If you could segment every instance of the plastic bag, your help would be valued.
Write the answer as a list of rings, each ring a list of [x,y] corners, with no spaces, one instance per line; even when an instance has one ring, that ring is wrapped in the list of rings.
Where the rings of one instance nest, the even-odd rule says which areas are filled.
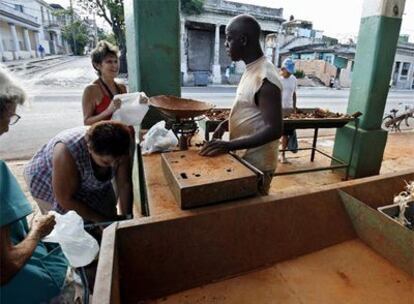
[[[63,215],[57,213],[53,211],[49,212],[55,216],[56,225],[50,234],[45,237],[42,241],[47,242],[59,243],[65,256],[68,260],[71,266],[76,268],[85,266],[91,263],[99,252],[99,247],[98,243],[89,233],[84,230],[84,226],[83,219],[74,211],[70,211]]]
[[[144,141],[141,144],[142,150],[142,154],[149,154],[155,152],[159,152],[168,151],[176,147],[178,143],[178,140],[172,130],[167,130],[165,127],[166,121],[161,121],[156,124],[152,126],[144,137]]]
[[[121,107],[112,114],[112,120],[119,121],[127,125],[133,126],[140,125],[149,108],[148,102],[148,98],[144,92],[137,92],[133,93],[119,94],[113,97],[113,99],[121,99]]]

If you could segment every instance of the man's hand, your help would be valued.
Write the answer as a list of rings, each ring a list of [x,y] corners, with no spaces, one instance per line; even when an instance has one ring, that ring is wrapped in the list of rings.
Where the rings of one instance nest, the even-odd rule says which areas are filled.
[[[55,224],[56,224],[54,215],[40,215],[35,217],[32,223],[32,227],[31,229],[33,236],[39,240],[46,236],[52,231]]]
[[[221,139],[225,132],[228,127],[228,120],[225,120],[221,122],[216,129],[213,134],[213,139]]]
[[[209,142],[204,146],[200,152],[200,155],[205,156],[214,156],[227,153],[232,150],[231,147],[230,142],[226,141],[218,140],[213,139],[213,140]]]

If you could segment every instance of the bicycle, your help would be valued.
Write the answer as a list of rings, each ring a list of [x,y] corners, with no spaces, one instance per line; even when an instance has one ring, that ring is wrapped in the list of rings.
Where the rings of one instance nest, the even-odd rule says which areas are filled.
[[[405,112],[398,116],[397,115],[398,109],[391,109],[389,114],[384,117],[382,121],[385,127],[391,131],[401,132],[400,124],[404,121],[406,126],[408,127],[410,126],[408,122],[409,118],[414,118],[414,108],[410,108],[409,106],[405,106]]]

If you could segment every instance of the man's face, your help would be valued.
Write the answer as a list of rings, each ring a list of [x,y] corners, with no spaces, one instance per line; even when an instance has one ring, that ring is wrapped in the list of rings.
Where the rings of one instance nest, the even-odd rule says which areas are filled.
[[[4,133],[8,132],[9,128],[9,125],[11,121],[12,116],[16,115],[15,114],[16,108],[16,104],[12,103],[8,103],[6,106],[5,110],[1,116],[0,117],[0,135],[2,135]]]
[[[225,46],[227,54],[229,55],[232,61],[238,61],[242,59],[242,56],[245,45],[243,44],[243,40],[240,34],[239,34],[231,28],[231,25],[230,25],[226,27],[226,38],[224,46]]]
[[[282,77],[286,78],[290,77],[291,74],[288,72],[286,68],[281,68],[281,69],[280,73]]]

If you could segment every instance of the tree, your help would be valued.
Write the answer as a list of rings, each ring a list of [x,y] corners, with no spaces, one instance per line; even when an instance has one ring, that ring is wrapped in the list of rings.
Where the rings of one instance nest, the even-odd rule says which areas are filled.
[[[117,44],[121,51],[121,64],[120,71],[125,73],[127,69],[126,64],[126,47],[125,32],[124,9],[124,5],[123,0],[77,0],[77,3],[85,10],[89,12],[96,12],[96,14],[104,19],[111,27]]]
[[[63,27],[62,32],[63,37],[70,45],[72,50],[75,55],[83,55],[85,47],[88,43],[89,39],[88,34],[88,28],[81,20],[77,20],[70,24]]]
[[[181,0],[181,4],[180,2],[181,7],[181,11],[183,14],[190,15],[197,15],[202,13],[203,11],[204,0]]]
[[[115,45],[117,44],[115,37],[113,33],[114,32],[107,33],[109,32],[106,32],[102,29],[99,28],[97,29],[98,41],[105,40]]]

